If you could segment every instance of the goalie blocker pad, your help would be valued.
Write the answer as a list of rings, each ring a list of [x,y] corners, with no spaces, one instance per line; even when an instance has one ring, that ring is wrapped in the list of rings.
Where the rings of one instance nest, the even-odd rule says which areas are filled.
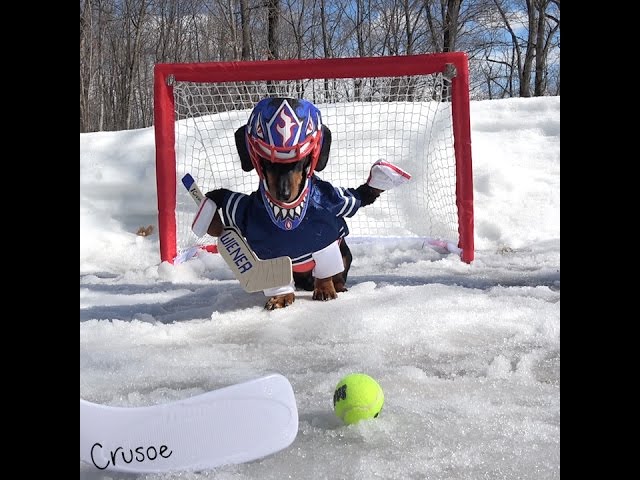
[[[206,234],[217,210],[217,204],[211,199],[205,196],[205,200],[201,202],[197,213],[192,224],[192,231],[199,239]]]

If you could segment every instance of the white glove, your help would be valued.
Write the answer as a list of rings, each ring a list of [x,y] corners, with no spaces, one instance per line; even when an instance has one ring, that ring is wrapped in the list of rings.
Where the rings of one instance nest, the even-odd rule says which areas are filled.
[[[206,196],[200,205],[191,227],[194,234],[199,238],[206,234],[217,210],[217,206],[215,202]]]
[[[407,182],[411,179],[411,175],[397,166],[383,159],[379,159],[372,165],[369,177],[366,183],[372,187],[381,190],[387,190]]]

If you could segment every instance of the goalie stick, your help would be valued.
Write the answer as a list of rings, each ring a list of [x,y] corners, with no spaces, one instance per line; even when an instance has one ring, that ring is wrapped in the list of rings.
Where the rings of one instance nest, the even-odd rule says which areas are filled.
[[[100,470],[140,473],[154,473],[174,471],[199,471],[227,464],[236,464],[259,459],[288,447],[296,439],[298,428],[298,414],[294,392],[288,380],[280,374],[271,374],[266,376],[169,403],[142,407],[117,407],[98,404],[80,399],[80,460]]]
[[[236,228],[229,226],[225,226],[222,234],[218,239],[218,251],[221,255],[245,291],[250,293],[288,285],[292,282],[292,268],[291,259],[287,256],[264,260],[259,259],[247,244],[244,238]],[[199,206],[205,198],[195,181],[190,174],[186,174],[182,179],[183,184],[190,194],[195,203]]]

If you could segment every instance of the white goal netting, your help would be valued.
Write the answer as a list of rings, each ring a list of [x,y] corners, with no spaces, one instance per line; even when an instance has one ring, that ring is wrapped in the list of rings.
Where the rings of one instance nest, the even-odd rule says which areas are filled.
[[[325,169],[316,173],[321,178],[339,187],[357,187],[366,181],[372,163],[382,157],[412,174],[412,181],[382,194],[375,203],[359,210],[354,217],[347,219],[351,237],[420,237],[458,243],[458,219],[456,203],[456,174],[449,79],[442,73],[404,77],[349,78],[314,80],[214,83],[174,82],[177,202],[176,210],[178,253],[183,252],[196,245],[216,242],[208,236],[198,240],[189,229],[197,208],[179,180],[189,172],[204,192],[217,188],[225,188],[248,194],[258,188],[258,176],[255,171],[243,172],[236,147],[234,132],[247,122],[251,110],[258,101],[268,96],[304,98],[313,102],[321,111],[323,123],[331,130],[332,138],[329,160]]]

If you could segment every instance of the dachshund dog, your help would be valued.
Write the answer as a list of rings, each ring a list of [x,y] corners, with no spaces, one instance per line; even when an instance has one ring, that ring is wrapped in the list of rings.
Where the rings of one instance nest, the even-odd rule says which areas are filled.
[[[313,265],[305,264],[299,267],[293,266],[293,276],[295,288],[307,291],[313,291],[312,299],[325,301],[337,298],[337,292],[346,292],[347,276],[353,260],[353,256],[344,236],[339,241],[339,249],[344,268],[339,272],[326,278],[314,278],[313,273]],[[268,190],[271,196],[285,203],[289,203],[298,198],[305,183],[305,174],[308,164],[308,158],[294,163],[280,164],[264,161],[262,165]],[[295,292],[288,292],[270,296],[265,305],[265,309],[270,310],[281,308],[291,305],[295,300]],[[362,206],[371,205],[383,191],[364,183],[356,189],[361,198]],[[222,233],[224,225],[220,215],[217,211],[207,233],[218,238]],[[216,189],[205,195],[215,201],[217,205],[223,205],[224,196],[232,192],[226,189]]]
[[[309,157],[294,163],[285,164],[279,163],[273,163],[263,160],[262,166],[266,182],[270,195],[285,203],[290,203],[299,197],[305,184],[305,174],[308,170],[309,164]],[[328,278],[313,278],[312,269],[304,271],[293,271],[293,276],[295,287],[302,290],[313,291],[313,300],[328,300],[337,298],[337,292],[346,292],[347,277],[353,258],[351,251],[345,238],[341,238],[339,245],[340,252],[344,266],[344,270]],[[374,202],[383,191],[369,186],[365,183],[356,188],[362,199],[362,207]],[[271,297],[267,303],[267,309],[280,308],[294,302],[293,293]]]
[[[267,98],[260,101],[253,110],[247,124],[236,131],[235,138],[242,169],[247,172],[255,169],[259,178],[259,187],[249,195],[221,188],[206,193],[206,197],[215,202],[216,209],[207,231],[211,236],[220,237],[225,225],[235,226],[243,235],[258,258],[265,259],[287,256],[292,260],[293,284],[263,290],[268,299],[264,308],[271,310],[286,307],[295,301],[295,289],[313,291],[312,299],[324,301],[337,298],[337,293],[346,291],[347,276],[352,263],[353,257],[345,239],[349,232],[345,218],[351,217],[362,207],[372,204],[382,192],[410,179],[410,175],[394,165],[381,159],[373,163],[368,180],[356,188],[337,187],[315,175],[327,165],[332,133],[322,122],[320,112],[315,105],[305,99],[283,98]]]

